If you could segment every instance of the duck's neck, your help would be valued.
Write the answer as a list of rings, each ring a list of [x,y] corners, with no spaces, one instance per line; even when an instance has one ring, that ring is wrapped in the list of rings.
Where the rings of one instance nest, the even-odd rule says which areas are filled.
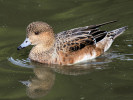
[[[30,59],[35,61],[42,62],[52,58],[52,55],[55,49],[54,46],[55,39],[52,39],[52,40],[48,42],[43,44],[39,44],[33,47],[30,52],[29,57]]]

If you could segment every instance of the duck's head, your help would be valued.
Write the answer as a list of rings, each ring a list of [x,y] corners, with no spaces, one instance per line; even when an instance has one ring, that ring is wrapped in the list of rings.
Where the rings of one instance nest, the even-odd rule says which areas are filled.
[[[36,21],[38,22],[33,22],[28,25],[27,28],[27,33],[25,41],[16,49],[18,50],[22,49],[30,45],[40,45],[49,46],[53,44],[54,40],[54,35],[53,30],[51,26],[44,22]]]

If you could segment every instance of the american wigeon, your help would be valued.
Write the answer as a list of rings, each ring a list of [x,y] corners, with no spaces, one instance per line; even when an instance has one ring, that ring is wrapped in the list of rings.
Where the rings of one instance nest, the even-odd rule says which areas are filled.
[[[37,22],[33,22],[28,25],[27,29],[27,33],[25,41],[17,48],[19,50],[26,47],[30,45],[34,45],[34,46],[30,52],[29,57],[31,60],[36,61],[41,63],[56,64],[60,64],[65,65],[72,64],[95,58],[99,56],[109,49],[109,48],[116,37],[117,37],[125,31],[127,27],[126,26],[121,28],[110,31],[105,31],[99,30],[99,27],[110,23],[116,22],[117,21],[112,21],[101,24],[96,25],[92,25],[83,27],[76,28],[58,33],[59,34],[54,34],[54,32],[51,26],[44,22],[38,21]]]

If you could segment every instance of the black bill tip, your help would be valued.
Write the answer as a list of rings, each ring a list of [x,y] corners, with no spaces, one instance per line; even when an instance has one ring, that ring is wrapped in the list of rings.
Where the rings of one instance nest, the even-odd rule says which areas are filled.
[[[16,50],[24,49],[20,46],[16,48],[18,49]]]

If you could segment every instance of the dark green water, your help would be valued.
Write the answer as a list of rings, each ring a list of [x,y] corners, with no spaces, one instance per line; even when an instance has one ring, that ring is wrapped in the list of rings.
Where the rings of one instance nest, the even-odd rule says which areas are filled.
[[[133,100],[133,30],[133,0],[0,0],[0,100],[29,100],[35,98],[38,100]],[[15,49],[24,41],[26,32],[25,30],[28,24],[33,21],[44,21],[50,24],[54,29],[55,33],[65,30],[77,27],[100,23],[105,22],[111,20],[119,20],[119,22],[103,27],[103,29],[111,30],[117,28],[124,26],[129,26],[129,28],[124,34],[117,38],[108,52],[101,56],[89,62],[83,63],[78,65],[70,66],[63,66],[65,67],[54,65],[40,65],[32,62],[28,62],[27,58],[31,47],[18,51]]]

